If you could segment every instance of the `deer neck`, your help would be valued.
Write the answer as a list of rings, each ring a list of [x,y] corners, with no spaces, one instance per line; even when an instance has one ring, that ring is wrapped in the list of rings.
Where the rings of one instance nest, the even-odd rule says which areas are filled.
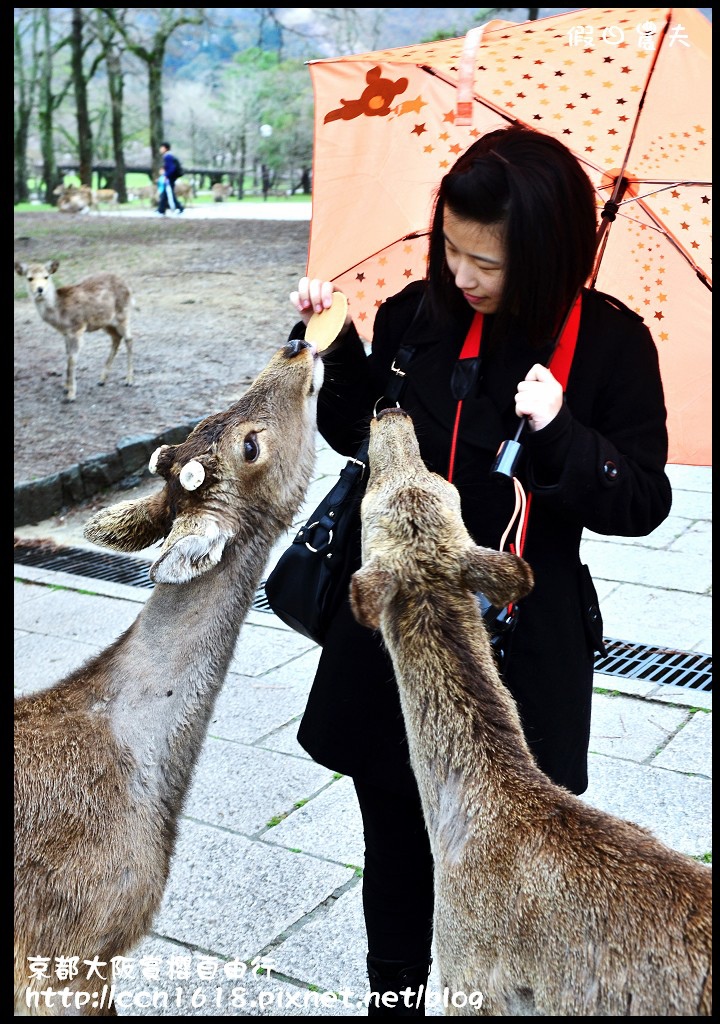
[[[204,739],[216,698],[224,681],[242,623],[248,611],[268,555],[268,544],[250,536],[227,547],[220,564],[185,585],[158,584],[135,622],[106,655],[104,712],[120,745],[130,752],[137,767],[137,784],[144,794],[156,793],[166,804],[179,810]]]
[[[413,769],[418,783],[431,836],[439,821],[463,821],[472,816],[477,830],[482,833],[491,817],[497,830],[499,818],[512,815],[513,827],[517,827],[517,792],[528,794],[542,792],[547,781],[537,768],[525,740],[515,703],[500,679],[474,599],[468,604],[422,600],[402,602],[385,614],[382,633],[394,662]]]

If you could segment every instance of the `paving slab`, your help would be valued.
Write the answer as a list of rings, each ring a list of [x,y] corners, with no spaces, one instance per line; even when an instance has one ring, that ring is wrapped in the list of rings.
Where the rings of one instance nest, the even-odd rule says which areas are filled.
[[[632,545],[632,558],[628,558],[628,550],[631,546],[618,543],[587,541],[583,545],[582,558],[590,567],[593,576],[625,582],[634,582],[641,578],[645,587],[666,589],[671,588],[673,592],[686,591],[692,594],[706,594],[712,583],[711,563],[706,553],[692,558],[678,550],[662,550]]]
[[[712,541],[712,525],[707,521],[693,522],[686,530],[678,534],[668,546],[668,550],[672,552],[679,552],[691,561],[693,565],[698,564],[697,559],[707,567],[711,567]]]
[[[52,589],[48,587],[43,595],[35,600],[21,603],[15,610],[15,623],[16,627],[38,635],[72,638],[87,644],[107,646],[132,624],[139,612],[137,605],[124,601],[104,598],[99,601],[94,593],[65,589]]]
[[[192,786],[188,794],[184,813],[198,821],[250,835],[265,829],[275,819],[293,812],[297,803],[307,799],[333,781],[333,772],[311,761],[289,756],[278,752],[221,740],[208,735],[197,763]]]
[[[697,490],[674,489],[673,494],[671,511],[673,515],[685,518],[694,521],[700,520],[711,521],[712,517],[712,490],[703,491]]]
[[[662,590],[630,582],[617,586],[612,592],[600,598],[605,636],[629,642],[684,651],[698,651],[708,654],[712,653],[711,619],[712,615],[712,597],[673,590]]]
[[[217,699],[209,724],[209,733],[217,738],[248,744],[257,742],[303,714],[312,677],[303,675],[297,680],[281,681],[274,671],[262,677],[249,677],[230,672]]]
[[[241,630],[230,665],[230,671],[247,676],[260,676],[308,652],[317,646],[311,641],[292,630],[279,630],[267,625],[255,625],[247,620]]]
[[[349,991],[353,1000],[361,998],[367,989],[366,961],[367,937],[363,914],[361,885],[357,884],[334,900],[330,901],[302,927],[294,930],[272,950],[272,960],[282,974],[310,981],[328,991]]]
[[[29,694],[53,685],[60,679],[79,668],[84,662],[101,651],[104,646],[56,636],[48,636],[31,632],[15,630],[14,643],[14,695],[17,697]]]
[[[132,976],[116,984],[118,1016],[301,1016],[354,1016],[358,1014],[354,1006],[347,1005],[332,992],[324,992],[287,979],[271,970],[269,977],[261,973],[260,963],[271,963],[270,958],[258,958],[259,964],[254,967],[226,958],[214,957],[188,950],[183,946],[153,936],[143,940],[132,954]]]
[[[267,749],[275,750],[295,756],[308,758],[309,756],[298,742],[297,737],[300,722],[300,718],[270,734],[257,742],[257,745]]]
[[[265,838],[270,841],[301,850],[306,853],[336,861],[343,864],[361,867],[364,863],[364,845],[362,820],[351,778],[341,778],[276,826]]]
[[[710,780],[592,753],[589,758],[589,786],[581,798],[590,805],[647,828],[666,845],[691,856],[700,857],[712,849],[711,795],[713,786]]]
[[[14,582],[14,608],[20,604],[37,599],[45,595],[45,589],[33,582],[16,580]]]
[[[712,779],[712,715],[701,710],[692,714],[688,722],[679,730],[668,744],[650,762],[655,766],[685,773],[692,773]]]
[[[180,825],[176,853],[161,908],[153,928],[156,935],[218,955],[250,960],[293,924],[308,914],[356,876],[353,870],[330,862],[301,855],[183,817]]]
[[[712,691],[702,691],[690,688],[667,686],[658,686],[653,694],[653,700],[663,702],[711,711],[712,707]]]
[[[647,763],[662,749],[666,747],[681,727],[689,721],[690,713],[687,709],[644,702],[625,696],[594,694],[592,704],[590,752],[616,756],[625,760]]]

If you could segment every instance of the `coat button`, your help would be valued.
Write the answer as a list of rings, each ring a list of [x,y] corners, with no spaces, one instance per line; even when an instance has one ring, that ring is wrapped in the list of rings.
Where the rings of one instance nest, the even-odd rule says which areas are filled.
[[[616,479],[619,471],[617,465],[613,461],[609,460],[605,462],[603,467],[603,471],[607,479],[612,480]]]

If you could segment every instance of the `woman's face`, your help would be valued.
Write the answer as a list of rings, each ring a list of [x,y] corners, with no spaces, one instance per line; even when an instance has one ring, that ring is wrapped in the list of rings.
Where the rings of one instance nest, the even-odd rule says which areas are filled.
[[[446,207],[443,216],[443,225],[446,261],[457,286],[472,309],[476,312],[491,314],[497,312],[504,283],[505,267],[505,251],[500,225],[485,225],[475,221],[461,218]]]

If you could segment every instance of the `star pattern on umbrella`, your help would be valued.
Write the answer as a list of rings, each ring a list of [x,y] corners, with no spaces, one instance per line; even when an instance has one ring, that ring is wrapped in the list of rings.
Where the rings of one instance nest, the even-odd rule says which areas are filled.
[[[575,49],[569,59],[567,33],[558,33],[553,26],[538,22],[529,26],[522,35],[506,32],[489,33],[483,41],[482,58],[476,65],[475,90],[480,95],[488,94],[483,77],[493,82],[490,92],[500,107],[512,111],[520,120],[560,136],[573,135],[573,128],[562,123],[583,101],[592,103],[584,127],[597,128],[593,140],[583,147],[583,155],[601,170],[614,166],[630,140],[634,119],[623,114],[631,97],[643,88],[647,72],[648,52],[632,47],[634,59],[619,61],[596,46]],[[415,62],[422,57],[445,72],[449,80],[457,82],[462,54],[461,39],[408,47],[400,51],[400,61]],[[582,21],[598,40],[607,29],[621,28],[628,35],[637,27],[628,17],[614,20],[613,9],[584,9]],[[609,102],[599,103],[600,95],[583,88],[573,96],[562,95],[569,88],[562,84],[569,70],[576,74],[584,57],[590,59],[597,65],[581,69],[583,78],[594,79],[601,67],[606,74],[597,87],[601,93],[615,92]],[[676,145],[668,151],[667,140],[658,138],[652,147],[663,163],[681,161],[683,152]],[[407,129],[419,139],[432,132],[432,124],[426,120]],[[448,141],[447,151],[439,159],[437,167],[447,169],[447,153],[457,153],[449,136],[441,135],[439,141]],[[397,105],[405,111],[428,105],[419,94],[414,101],[404,100]],[[649,20],[663,21],[663,9],[642,9]],[[455,125],[455,111],[442,110],[442,123],[445,127]],[[378,61],[390,57],[398,61],[398,51],[384,50],[372,54]],[[423,142],[423,152],[430,155],[438,148]],[[632,50],[625,39],[616,50]],[[533,83],[532,93],[523,89],[522,82]],[[537,58],[538,45],[544,49],[545,59]],[[699,123],[693,129],[700,134],[706,128]],[[463,132],[461,146],[467,145],[467,134]]]
[[[678,16],[686,25],[691,10],[662,8],[627,9],[589,8],[515,26],[485,28],[475,60],[468,56],[468,37],[317,62],[344,65],[318,114],[339,109],[343,96],[361,97],[364,85],[372,85],[375,103],[377,88],[407,80],[406,88],[385,105],[368,108],[365,116],[334,121],[328,141],[327,164],[332,180],[372,181],[377,168],[387,214],[368,236],[364,221],[355,216],[346,236],[368,238],[367,247],[341,244],[342,256],[330,257],[347,204],[347,190],[339,190],[326,235],[313,231],[312,259],[349,297],[354,317],[369,339],[378,306],[410,282],[424,278],[427,270],[427,237],[434,186],[475,138],[514,121],[556,136],[576,154],[596,190],[599,224],[610,223],[594,286],[612,295],[643,317],[658,347],[663,368],[672,376],[686,372],[677,363],[677,352],[694,340],[710,336],[704,284],[711,280],[711,137],[710,90],[702,88],[710,58],[709,42],[700,21],[692,27],[692,47],[671,47],[672,26]],[[639,30],[646,19],[658,25],[656,53]],[[356,62],[357,86],[353,92],[346,62]],[[363,134],[355,150],[345,144],[360,125]],[[577,45],[570,39],[574,28],[590,34]],[[606,220],[600,216],[609,200],[618,211]],[[366,77],[373,68],[382,68],[381,80]],[[364,154],[374,154],[372,164],[362,163]],[[342,164],[342,153],[354,154]]]

